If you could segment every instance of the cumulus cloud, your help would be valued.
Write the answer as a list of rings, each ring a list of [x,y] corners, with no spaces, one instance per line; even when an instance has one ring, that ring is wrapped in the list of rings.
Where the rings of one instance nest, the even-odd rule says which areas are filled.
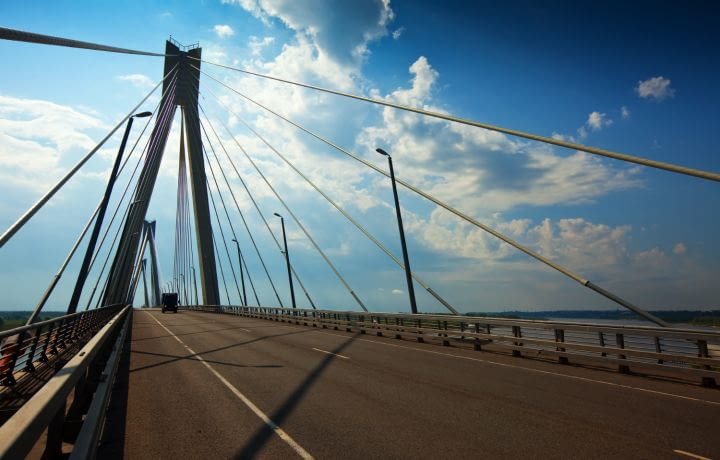
[[[394,40],[398,40],[401,36],[403,33],[405,29],[404,27],[400,27],[392,32],[392,37]]]
[[[636,168],[615,169],[596,157],[579,152],[569,155],[555,153],[551,148],[533,143],[521,142],[495,132],[429,118],[384,107],[381,122],[363,129],[357,139],[358,144],[364,151],[372,151],[380,145],[393,154],[398,171],[413,184],[451,203],[462,203],[463,209],[472,212],[493,210],[500,211],[523,205],[544,205],[586,202],[614,190],[621,190],[638,186]],[[409,87],[399,88],[384,98],[402,104],[427,108],[436,111],[444,111],[432,103],[433,89],[439,77],[426,58],[420,57],[409,68],[412,78]],[[596,121],[591,115],[590,121],[606,127],[610,121],[599,113]]]
[[[261,39],[255,36],[251,36],[248,43],[249,48],[252,56],[260,56],[263,50],[268,46],[274,42],[275,38],[273,37],[264,37]]]
[[[621,114],[622,119],[626,119],[630,118],[631,113],[629,109],[625,106],[622,106],[620,110]]]
[[[65,155],[77,149],[88,150],[97,144],[88,133],[91,129],[105,127],[99,118],[93,115],[77,109],[43,100],[18,98],[0,95],[0,164],[4,165],[0,172],[0,184],[32,189],[43,189],[47,187],[47,180],[57,176],[62,169],[61,162]]]
[[[235,3],[255,16],[265,21],[276,19],[297,33],[299,39],[312,42],[317,54],[327,54],[331,59],[344,63],[361,59],[368,53],[368,43],[388,34],[387,26],[395,16],[387,0],[360,2],[336,2],[332,0],[314,0],[302,3],[285,0],[223,0],[223,3]]]
[[[235,33],[231,26],[224,24],[214,25],[213,30],[219,38],[227,38],[233,36]]]
[[[657,76],[639,82],[635,89],[635,90],[639,97],[646,99],[658,101],[673,97],[676,91],[671,86],[671,80],[661,76]]]
[[[592,111],[589,115],[586,123],[589,128],[594,131],[599,131],[605,127],[609,126],[614,122],[610,119],[609,119],[605,113],[601,113],[597,111]]]
[[[398,295],[404,294],[404,291],[400,289],[394,289],[390,292],[393,294]]]
[[[681,242],[675,245],[673,249],[673,253],[677,255],[682,255],[686,253],[687,252],[687,248],[685,244]]]
[[[149,89],[155,86],[157,84],[151,78],[143,74],[130,74],[126,75],[121,75],[117,77],[119,80],[128,82],[137,87],[143,89]]]

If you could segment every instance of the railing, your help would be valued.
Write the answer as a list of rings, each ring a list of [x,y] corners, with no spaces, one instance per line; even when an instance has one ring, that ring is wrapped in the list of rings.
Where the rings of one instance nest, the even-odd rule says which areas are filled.
[[[0,458],[25,458],[42,436],[43,458],[60,458],[63,454],[63,443],[68,443],[66,424],[82,424],[79,433],[72,443],[74,447],[70,458],[94,458],[95,451],[123,342],[129,326],[131,306],[111,306],[67,316],[8,331],[17,335],[29,330],[32,346],[43,349],[40,353],[52,354],[52,347],[61,347],[61,341],[89,339],[72,358],[56,373],[0,427]],[[108,344],[112,344],[110,339],[117,336],[114,348],[107,357]],[[26,366],[33,363],[32,354],[27,355]]]
[[[292,322],[316,327],[342,329],[364,333],[372,332],[379,336],[387,334],[397,338],[412,337],[421,342],[436,342],[447,347],[452,343],[480,350],[506,350],[517,356],[557,358],[559,363],[602,363],[617,366],[618,371],[625,373],[638,369],[654,371],[666,376],[699,379],[704,386],[715,386],[720,374],[720,332],[710,330],[611,325],[497,318],[422,314],[394,314],[264,307],[220,306],[190,306],[185,309],[231,314],[271,320]]]
[[[14,386],[18,381],[35,373],[52,361],[52,357],[60,354],[74,344],[83,343],[95,334],[107,321],[121,310],[124,305],[114,305],[63,316],[6,331],[0,332],[0,386]]]

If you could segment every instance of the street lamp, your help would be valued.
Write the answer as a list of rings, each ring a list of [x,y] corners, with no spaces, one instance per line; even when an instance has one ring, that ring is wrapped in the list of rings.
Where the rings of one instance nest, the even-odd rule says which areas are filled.
[[[76,282],[67,311],[68,315],[76,311],[88,273],[90,265],[97,241],[103,222],[112,191],[119,169],[122,158],[133,122],[135,117],[141,118],[151,116],[152,112],[140,112],[129,117],[123,137],[112,169],[95,223]]]
[[[240,270],[241,280],[243,299],[243,306],[247,306],[247,299],[245,285],[244,280],[244,276],[242,258],[239,242],[234,238],[231,240],[235,243],[237,248]]]
[[[289,258],[288,248],[287,244],[285,228],[284,223],[284,219],[278,212],[273,214],[281,219],[281,224],[282,228],[285,251],[284,250],[286,260],[288,275],[291,296],[292,306],[294,308],[296,308],[296,304],[295,300],[293,284],[291,272],[291,268]]]
[[[198,301],[197,286],[196,275],[194,266],[189,267],[191,268],[193,275],[194,290],[195,298],[195,303],[196,307],[199,303]]]
[[[417,312],[417,308],[413,284],[411,274],[410,264],[406,244],[397,190],[392,160],[391,156],[381,148],[377,148],[376,151],[382,155],[386,156],[388,159],[396,212],[399,230],[403,255],[408,292],[410,300],[411,312],[416,315]]]

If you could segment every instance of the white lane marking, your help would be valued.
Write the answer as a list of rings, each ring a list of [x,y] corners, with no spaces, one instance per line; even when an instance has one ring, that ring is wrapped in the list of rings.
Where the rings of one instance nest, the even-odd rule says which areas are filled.
[[[699,460],[710,460],[712,459],[706,457],[695,454],[685,451],[677,449],[674,449],[673,452],[688,457]]]
[[[336,356],[345,359],[350,359],[349,357],[331,352],[313,347],[312,350],[313,350],[330,355]]]
[[[715,406],[720,406],[720,402],[718,402],[664,392],[599,380],[583,377],[557,373],[505,363],[501,363],[488,360],[434,351],[371,340],[365,339],[357,339],[355,340],[381,345],[411,350],[450,357],[484,363],[501,367],[505,367],[539,373],[564,378],[601,384],[611,386],[674,398],[709,404]],[[324,331],[311,328],[310,330],[317,333],[345,338],[349,336]],[[279,325],[279,326],[297,329],[306,329],[306,327],[285,325]]]
[[[243,402],[249,408],[269,427],[298,454],[301,458],[309,460],[313,459],[312,455],[305,450],[289,435],[277,425],[249,399],[217,371],[199,355],[197,354],[149,312],[147,312],[161,327],[173,337],[199,361]]]

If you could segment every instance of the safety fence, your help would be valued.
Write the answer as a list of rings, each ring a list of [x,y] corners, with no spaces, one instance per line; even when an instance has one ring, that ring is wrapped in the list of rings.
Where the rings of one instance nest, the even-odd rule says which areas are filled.
[[[24,373],[30,376],[38,371],[40,366],[48,366],[52,356],[74,343],[78,346],[72,357],[64,356],[62,364],[35,393],[0,426],[0,458],[24,458],[32,451],[45,458],[59,458],[64,455],[63,443],[67,451],[67,426],[81,424],[80,428],[72,440],[73,447],[70,458],[93,458],[104,421],[104,416],[125,336],[130,326],[131,306],[115,305],[65,316],[4,332],[0,336],[5,339],[9,358],[4,373],[11,390],[20,383]],[[11,348],[13,341],[19,346]]]
[[[436,342],[444,346],[454,345],[471,347],[477,350],[508,350],[515,356],[555,358],[561,363],[589,364],[600,363],[617,367],[618,371],[625,373],[633,371],[654,372],[664,376],[698,380],[705,386],[715,386],[720,374],[720,333],[713,330],[613,325],[484,317],[420,314],[367,313],[363,312],[239,306],[187,306],[186,309],[297,323],[316,327],[340,329],[352,332],[367,333],[398,338],[413,338],[421,342]]]

